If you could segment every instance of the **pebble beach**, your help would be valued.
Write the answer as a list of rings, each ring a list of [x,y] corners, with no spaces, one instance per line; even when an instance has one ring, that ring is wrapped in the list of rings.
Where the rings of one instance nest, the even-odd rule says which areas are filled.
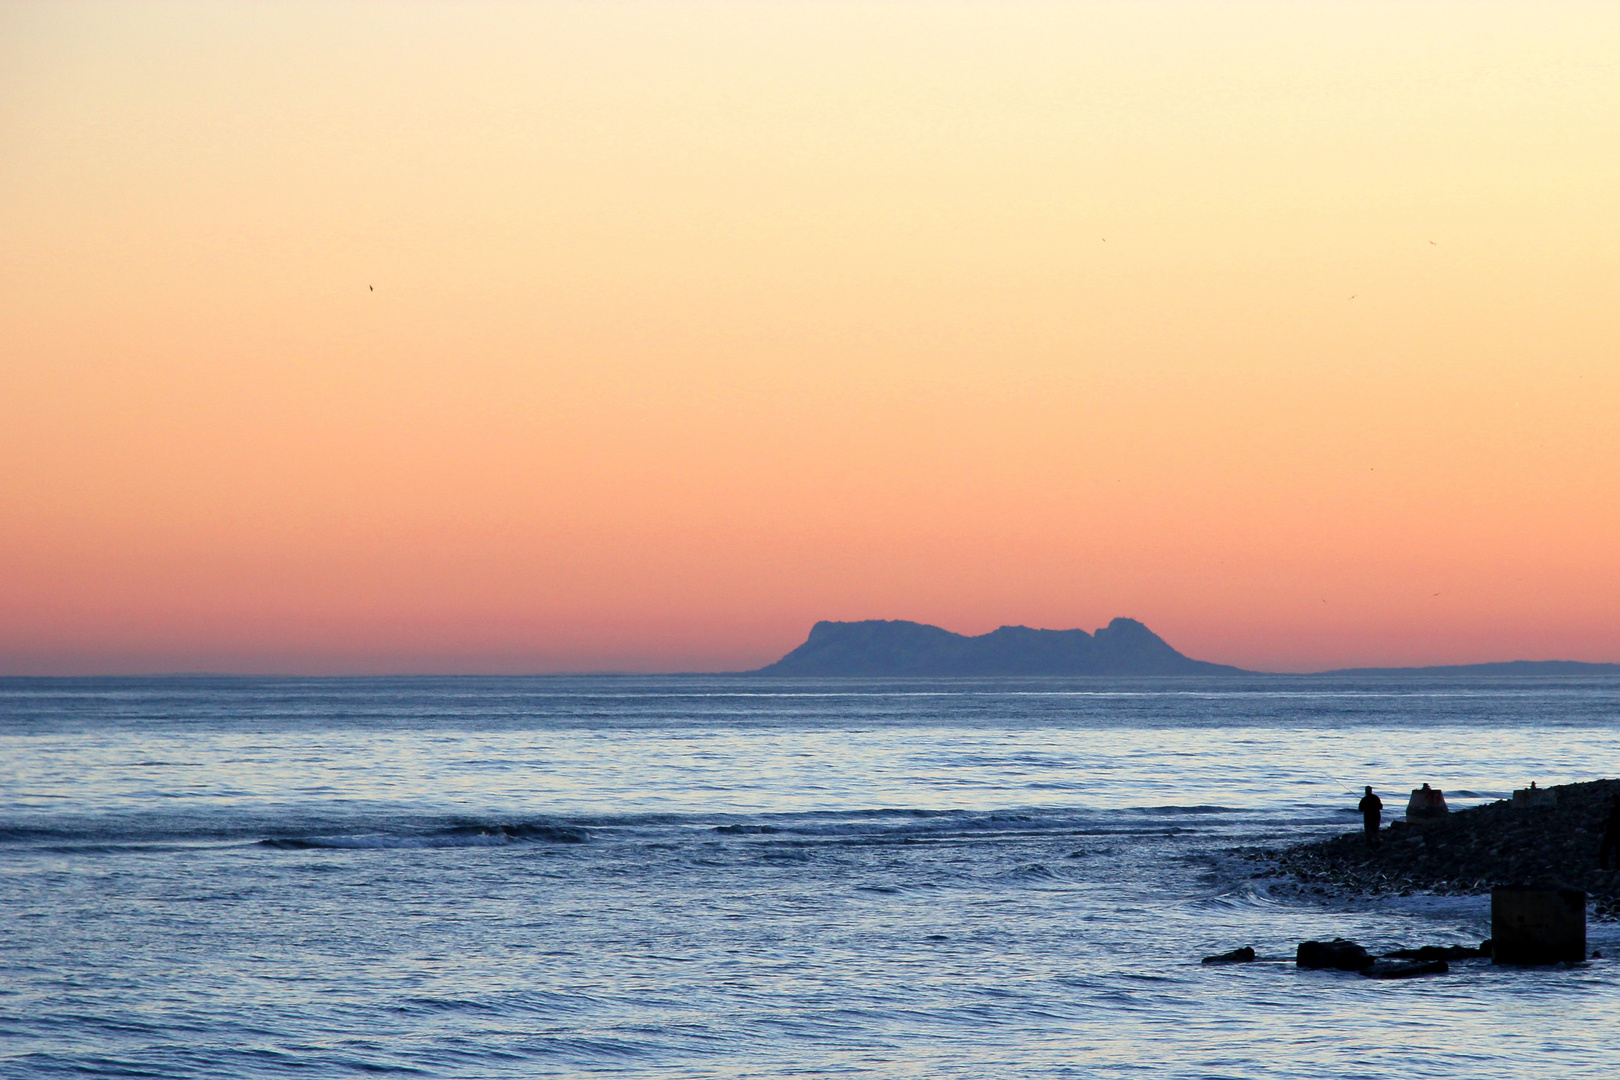
[[[1481,894],[1508,884],[1551,883],[1583,889],[1589,894],[1589,914],[1596,919],[1620,919],[1620,870],[1599,867],[1599,850],[1612,799],[1620,796],[1620,778],[1552,786],[1553,804],[1517,808],[1509,798],[1451,813],[1420,825],[1397,820],[1382,829],[1378,846],[1369,846],[1361,830],[1272,851],[1253,851],[1246,853],[1267,867],[1260,872],[1288,875],[1307,891],[1342,892],[1371,896],[1428,892],[1443,895]]]

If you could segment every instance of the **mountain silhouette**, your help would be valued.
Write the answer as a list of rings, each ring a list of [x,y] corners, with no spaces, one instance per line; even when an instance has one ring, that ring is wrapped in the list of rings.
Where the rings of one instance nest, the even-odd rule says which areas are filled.
[[[802,676],[1196,675],[1249,674],[1241,669],[1187,658],[1135,619],[1116,618],[1093,634],[1078,629],[1048,630],[1008,625],[981,636],[964,636],[934,626],[899,620],[870,620],[855,622],[817,621],[804,644],[754,674]]]

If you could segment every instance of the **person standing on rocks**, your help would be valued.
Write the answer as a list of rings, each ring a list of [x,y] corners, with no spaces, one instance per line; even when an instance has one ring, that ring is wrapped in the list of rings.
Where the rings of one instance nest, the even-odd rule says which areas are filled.
[[[1365,789],[1365,794],[1357,806],[1363,815],[1366,840],[1370,847],[1377,847],[1379,843],[1379,832],[1381,817],[1382,803],[1369,784]]]
[[[1606,824],[1601,843],[1599,854],[1600,867],[1605,870],[1609,869],[1611,854],[1620,854],[1620,796],[1616,796],[1611,802],[1610,812]]]

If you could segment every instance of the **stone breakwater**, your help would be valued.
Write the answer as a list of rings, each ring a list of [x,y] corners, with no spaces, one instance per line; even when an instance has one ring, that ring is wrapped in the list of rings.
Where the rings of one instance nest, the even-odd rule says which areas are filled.
[[[1413,827],[1399,820],[1381,831],[1379,847],[1369,848],[1359,827],[1352,833],[1278,850],[1244,852],[1248,857],[1271,864],[1267,871],[1291,875],[1306,893],[1340,892],[1371,896],[1428,892],[1449,895],[1487,893],[1495,886],[1522,883],[1556,882],[1587,891],[1593,918],[1620,919],[1620,870],[1599,868],[1599,849],[1612,798],[1620,795],[1620,780],[1609,779],[1555,787],[1558,805],[1516,809],[1508,799],[1449,814],[1443,819]]]

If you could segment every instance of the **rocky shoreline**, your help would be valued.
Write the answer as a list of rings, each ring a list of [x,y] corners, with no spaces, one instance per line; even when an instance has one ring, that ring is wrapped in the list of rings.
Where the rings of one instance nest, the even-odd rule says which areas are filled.
[[[1430,823],[1414,826],[1398,820],[1381,831],[1379,847],[1368,847],[1361,829],[1340,836],[1277,850],[1252,850],[1243,853],[1267,867],[1260,872],[1293,876],[1306,891],[1374,896],[1427,892],[1445,895],[1482,894],[1504,884],[1555,882],[1587,891],[1590,916],[1597,919],[1620,919],[1620,870],[1598,868],[1599,849],[1612,798],[1620,796],[1620,780],[1607,779],[1550,788],[1556,795],[1556,806],[1514,807],[1509,799],[1453,813]]]

